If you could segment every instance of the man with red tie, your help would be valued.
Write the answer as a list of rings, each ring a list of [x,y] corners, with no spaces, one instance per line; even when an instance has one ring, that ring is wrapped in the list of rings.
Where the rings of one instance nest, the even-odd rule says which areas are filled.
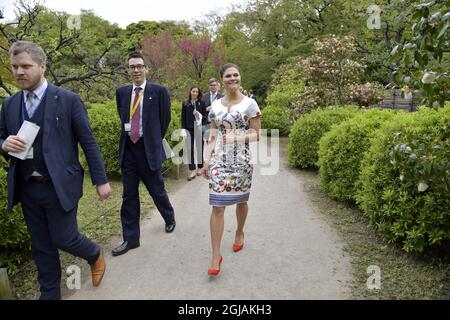
[[[118,114],[121,120],[121,133],[119,149],[119,164],[122,170],[123,194],[123,200],[121,210],[121,218],[124,243],[111,251],[114,257],[125,253],[129,250],[140,246],[140,213],[139,182],[142,180],[165,222],[165,231],[170,234],[175,228],[175,220],[174,211],[165,189],[161,168],[163,162],[166,158],[163,146],[163,139],[171,119],[169,94],[165,87],[146,81],[147,65],[142,54],[138,52],[132,52],[128,58],[128,73],[133,80],[133,84],[116,89],[116,98]]]

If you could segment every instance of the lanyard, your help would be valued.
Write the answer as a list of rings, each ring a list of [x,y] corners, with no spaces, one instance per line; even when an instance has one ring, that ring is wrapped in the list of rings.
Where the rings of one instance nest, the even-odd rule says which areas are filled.
[[[133,119],[134,114],[136,111],[142,99],[143,95],[143,94],[139,96],[138,100],[134,106],[132,106],[132,102],[130,102],[130,120]]]

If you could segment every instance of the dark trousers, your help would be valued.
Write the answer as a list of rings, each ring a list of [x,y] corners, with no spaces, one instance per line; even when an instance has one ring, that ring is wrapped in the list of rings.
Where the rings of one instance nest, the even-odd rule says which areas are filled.
[[[76,219],[77,207],[68,212],[62,208],[58,199],[53,185],[51,181],[41,183],[29,181],[30,182],[20,181],[21,199],[21,203],[26,223],[31,236],[32,244],[32,255],[35,261],[38,271],[38,280],[40,284],[41,299],[61,299],[60,289],[61,275],[61,269],[58,249],[63,250],[75,256],[83,258],[90,264],[95,264],[100,252],[100,247],[85,236],[79,233]]]
[[[146,160],[144,145],[142,137],[135,145],[127,136],[126,147],[122,166],[123,200],[121,210],[121,218],[124,241],[137,241],[140,237],[140,212],[139,183],[142,180],[166,224],[170,224],[175,222],[174,211],[165,189],[164,182],[161,170],[151,171]]]
[[[203,154],[204,142],[202,134],[202,130],[200,126],[199,128],[187,128],[189,134],[186,139],[187,147],[188,159],[189,169],[194,170],[203,168]],[[195,151],[194,144],[196,147],[196,154],[197,162],[194,156]]]

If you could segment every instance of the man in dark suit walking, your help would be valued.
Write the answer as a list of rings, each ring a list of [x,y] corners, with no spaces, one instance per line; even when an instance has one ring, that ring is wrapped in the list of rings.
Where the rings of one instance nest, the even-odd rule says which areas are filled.
[[[93,286],[99,286],[106,268],[101,247],[78,232],[76,216],[78,202],[81,197],[84,174],[78,158],[78,141],[86,157],[92,181],[101,200],[108,198],[110,194],[110,189],[99,150],[90,126],[86,110],[79,96],[72,92],[48,83],[45,78],[46,56],[42,48],[32,42],[18,41],[13,44],[9,50],[13,74],[21,91],[4,101],[0,118],[0,151],[6,158],[11,160],[8,175],[8,209],[10,210],[20,201],[32,242],[32,254],[38,269],[41,295],[39,299],[60,299],[61,269],[58,248],[86,260],[91,266]],[[16,134],[24,121],[29,121],[40,127],[31,149],[24,160],[8,155],[9,152],[20,152],[26,150],[27,142]]]
[[[211,108],[212,107],[210,107],[214,101],[223,97],[223,95],[219,92],[220,86],[219,82],[214,78],[212,78],[208,81],[209,87],[209,91],[203,95],[202,99],[205,104],[208,114]],[[208,123],[210,123],[211,122],[208,116]]]
[[[169,95],[166,88],[146,81],[147,65],[142,54],[135,51],[128,56],[128,72],[133,81],[132,85],[121,87],[116,90],[117,109],[122,124],[119,151],[119,164],[122,170],[123,192],[123,200],[121,210],[121,218],[124,242],[111,252],[115,256],[123,254],[132,249],[140,246],[140,213],[139,182],[142,180],[165,222],[165,231],[170,234],[176,227],[174,212],[165,189],[161,168],[163,162],[166,158],[162,142],[170,122],[171,116]]]
[[[206,116],[207,122],[205,128],[205,140],[208,140],[211,121],[209,117],[209,113],[211,109],[211,106],[214,101],[223,97],[223,96],[219,91],[220,87],[220,83],[215,78],[211,78],[208,82],[209,86],[209,90],[208,92],[204,94],[202,99],[205,104],[206,109],[207,113],[207,118]]]

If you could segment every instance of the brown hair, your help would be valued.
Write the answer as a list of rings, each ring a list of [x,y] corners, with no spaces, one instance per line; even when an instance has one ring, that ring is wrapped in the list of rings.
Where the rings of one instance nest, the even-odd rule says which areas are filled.
[[[127,62],[129,62],[130,59],[135,58],[141,58],[143,61],[145,66],[147,66],[147,63],[145,58],[142,53],[141,53],[137,51],[133,52],[131,52],[128,56]]]
[[[230,68],[236,68],[240,73],[240,71],[239,67],[235,64],[231,63],[227,63],[223,65],[220,70],[220,76],[222,80],[223,78],[223,76],[226,70]]]
[[[189,104],[190,103],[192,99],[191,94],[192,89],[197,88],[199,93],[197,99],[199,102],[202,98],[202,94],[201,90],[199,86],[192,86],[189,91],[189,93],[188,98],[186,102]]]

